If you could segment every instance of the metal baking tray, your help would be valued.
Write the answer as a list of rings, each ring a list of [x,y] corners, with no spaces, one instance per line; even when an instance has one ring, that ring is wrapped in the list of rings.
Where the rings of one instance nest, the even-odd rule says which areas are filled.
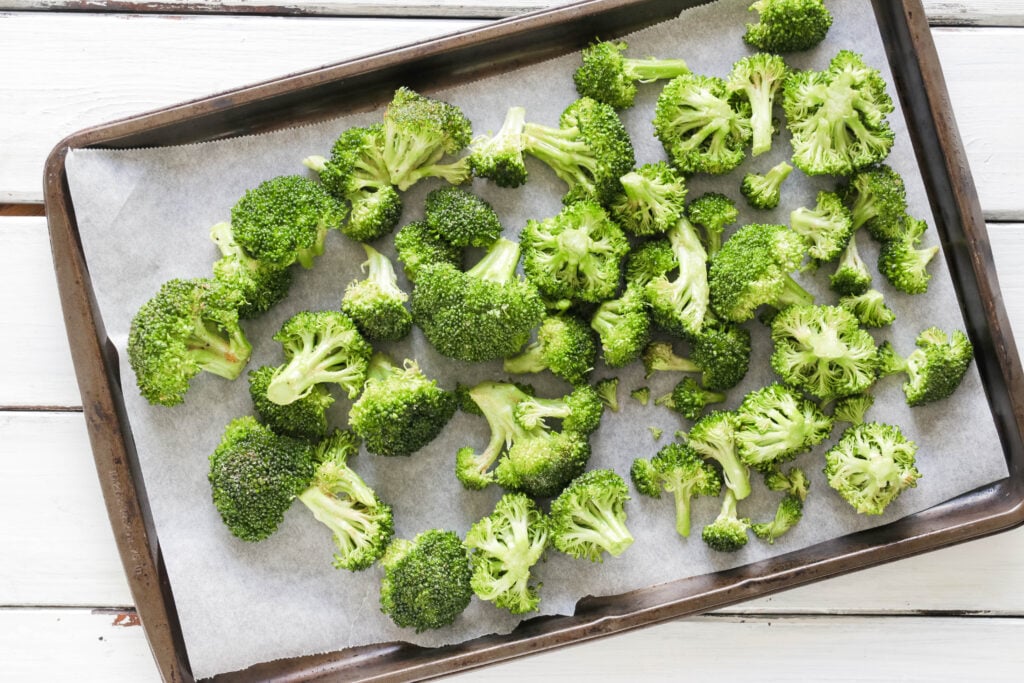
[[[1024,377],[1000,294],[984,223],[921,0],[872,0],[950,271],[954,281],[1011,476],[899,521],[760,562],[611,597],[582,599],[572,617],[539,617],[524,622],[509,635],[484,637],[435,650],[391,642],[259,664],[242,671],[217,675],[211,681],[310,680],[405,681],[432,677],[702,612],[844,573],[1006,530],[1024,522]],[[458,84],[581,49],[595,37],[612,38],[678,15],[698,0],[593,0],[494,23],[486,27],[322,68],[84,130],[64,139],[49,156],[45,170],[45,201],[56,274],[88,430],[106,505],[132,594],[158,668],[166,681],[193,681],[176,614],[174,596],[163,566],[160,543],[152,524],[118,378],[117,355],[104,330],[79,238],[64,163],[69,148],[124,148],[175,145],[267,131],[383,106],[399,84],[425,90]]]

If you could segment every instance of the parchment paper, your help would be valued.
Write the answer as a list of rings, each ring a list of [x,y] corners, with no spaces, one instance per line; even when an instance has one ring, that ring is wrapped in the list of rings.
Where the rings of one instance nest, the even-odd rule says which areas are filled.
[[[74,206],[95,291],[109,335],[121,352],[122,385],[146,486],[194,674],[201,678],[268,660],[398,639],[432,647],[513,628],[519,619],[476,599],[453,627],[418,635],[395,626],[378,608],[379,565],[357,574],[332,569],[330,533],[297,502],[276,535],[258,544],[245,544],[229,535],[210,501],[206,462],[229,420],[252,411],[244,377],[233,384],[203,373],[194,382],[184,404],[172,409],[150,406],[139,396],[123,349],[132,315],[168,278],[208,276],[217,252],[207,236],[210,225],[228,218],[230,208],[246,189],[279,174],[306,173],[299,161],[308,154],[326,154],[341,129],[378,120],[380,113],[348,117],[314,126],[197,145],[124,151],[73,150],[66,159]],[[771,547],[754,539],[736,555],[707,552],[698,531],[717,515],[718,499],[698,499],[693,505],[694,534],[686,541],[675,533],[671,498],[634,497],[626,506],[636,543],[621,557],[592,565],[551,551],[534,573],[543,584],[541,614],[571,614],[579,597],[618,593],[743,564],[898,519],[1005,476],[1008,472],[978,376],[973,369],[950,400],[912,410],[905,406],[898,377],[879,382],[871,418],[896,423],[917,443],[922,480],[878,518],[859,516],[827,486],[822,473],[824,445],[795,461],[813,480],[802,523]],[[435,443],[409,459],[360,455],[352,464],[394,509],[397,535],[404,538],[434,526],[464,533],[475,520],[489,513],[502,491],[467,492],[453,477],[454,454],[461,445],[482,448],[489,436],[484,419],[458,413]],[[722,0],[630,37],[630,56],[684,57],[695,72],[723,76],[748,49],[741,40],[750,0]],[[463,107],[478,133],[498,129],[509,105],[525,105],[529,120],[556,126],[559,112],[576,97],[570,77],[579,60],[575,55],[436,94]],[[645,382],[641,366],[619,370],[622,411],[608,414],[593,440],[591,467],[611,467],[626,477],[633,457],[650,457],[687,423],[660,406],[644,408],[627,396],[630,389],[649,384],[655,397],[668,392],[680,376],[664,374]],[[335,232],[313,270],[298,272],[290,298],[245,328],[255,348],[250,367],[283,362],[279,346],[270,336],[298,310],[336,308],[346,284],[360,275],[362,248]],[[896,328],[875,332],[876,340],[891,339],[900,353],[910,353],[917,333],[926,327],[964,328],[960,308],[942,257],[930,266],[934,276],[928,294],[908,298],[874,277],[897,316]],[[808,178],[796,170],[783,187],[783,207],[768,213],[749,210],[737,190],[743,172],[764,172],[790,154],[785,132],[771,150],[724,178],[698,178],[689,183],[691,198],[708,189],[724,190],[742,209],[740,222],[787,222],[790,209],[813,205],[817,189],[832,187],[832,179]],[[856,48],[893,83],[868,0],[832,0],[835,23],[824,45],[788,59],[792,67],[822,69],[840,48]],[[544,166],[531,160],[529,184],[512,191],[478,180],[471,188],[493,204],[512,237],[528,220],[557,214],[564,187]],[[504,377],[499,363],[469,365],[440,357],[417,331],[407,342],[385,346],[395,358],[413,357],[445,386]],[[911,213],[933,223],[902,115],[889,116],[898,138],[889,163],[906,178]],[[659,85],[642,86],[637,105],[623,114],[636,146],[638,164],[665,158],[650,123]],[[747,392],[775,380],[766,362],[771,349],[766,329],[752,320],[754,365],[742,385],[730,392],[729,409]],[[741,503],[741,513],[762,522],[772,518],[779,496],[766,491],[755,474],[753,496]],[[402,225],[421,216],[423,196],[438,184],[428,180],[406,192]],[[797,277],[822,302],[835,302],[826,285],[832,267]],[[546,374],[527,377],[543,396],[563,396],[569,387]],[[333,423],[344,427],[349,402],[337,392]],[[865,260],[873,269],[878,248],[862,234],[859,242]],[[665,435],[656,443],[647,426],[661,427]],[[390,239],[377,246],[393,258]],[[938,241],[934,229],[925,236],[926,245]],[[613,374],[599,366],[594,379]]]

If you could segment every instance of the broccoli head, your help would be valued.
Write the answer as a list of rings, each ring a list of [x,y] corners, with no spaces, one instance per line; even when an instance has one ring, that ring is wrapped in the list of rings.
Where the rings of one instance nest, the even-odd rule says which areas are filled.
[[[704,527],[702,531],[702,539],[711,549],[721,552],[734,552],[739,550],[747,544],[749,539],[748,534],[751,524],[749,518],[739,518],[737,512],[737,497],[731,489],[726,489],[720,513],[712,523]]]
[[[921,332],[916,339],[917,348],[905,358],[899,356],[888,341],[879,350],[881,376],[903,373],[908,377],[902,387],[908,405],[917,406],[943,399],[951,395],[961,383],[973,358],[973,346],[964,332],[955,329],[950,335],[933,326]]]
[[[771,522],[752,524],[751,529],[758,538],[770,544],[786,533],[802,519],[803,502],[797,495],[787,494],[781,501],[777,508],[775,517]]]
[[[852,216],[837,193],[822,191],[817,194],[817,203],[814,209],[802,207],[790,213],[790,228],[806,240],[808,247],[808,255],[822,262],[832,261],[838,258],[846,248],[853,234]]]
[[[708,405],[724,402],[727,397],[722,393],[710,391],[702,387],[692,378],[687,377],[676,384],[673,391],[655,400],[655,404],[663,405],[685,417],[692,420],[698,419]]]
[[[643,386],[632,390],[629,395],[635,400],[642,405],[647,406],[650,401],[650,391],[649,387]]]
[[[244,302],[238,306],[239,318],[250,319],[267,310],[287,296],[292,280],[292,272],[290,268],[259,261],[250,256],[234,239],[230,223],[222,222],[211,227],[210,236],[223,256],[213,266],[214,278],[240,293]]]
[[[429,265],[441,263],[447,264],[457,269],[461,267],[462,259],[462,250],[438,238],[424,221],[416,221],[403,227],[395,234],[394,243],[398,259],[402,262],[407,279],[414,283],[422,269]]]
[[[781,200],[781,186],[784,180],[788,178],[794,168],[783,160],[763,175],[748,172],[744,177],[741,184],[741,192],[751,206],[757,209],[766,210],[777,208]]]
[[[328,428],[326,410],[335,402],[325,385],[317,385],[304,397],[287,405],[280,405],[271,401],[267,396],[268,387],[277,369],[270,366],[263,366],[248,373],[250,395],[256,412],[262,422],[271,428],[275,433],[311,441],[319,441],[326,436]]]
[[[587,96],[618,109],[628,108],[633,105],[637,91],[636,82],[646,83],[667,79],[691,72],[682,59],[629,59],[623,55],[628,46],[624,41],[596,42],[582,51],[582,64],[573,75],[576,89],[581,96]]]
[[[748,24],[744,39],[749,44],[760,50],[783,53],[808,50],[823,41],[833,21],[832,16],[822,0],[756,0],[748,9],[759,13],[759,21],[755,24]]]
[[[716,461],[721,466],[724,484],[735,495],[736,499],[741,500],[749,496],[751,491],[749,470],[739,457],[737,439],[738,420],[735,412],[714,411],[696,422],[687,435],[687,445],[702,458]]]
[[[851,235],[846,247],[840,257],[835,271],[830,277],[830,286],[832,290],[844,296],[853,296],[863,294],[869,290],[872,280],[872,276],[863,260],[860,256],[856,240],[856,230]]]
[[[594,388],[605,407],[614,412],[618,412],[620,407],[618,397],[619,377],[608,377],[598,381],[594,386]]]
[[[676,355],[670,343],[661,341],[653,342],[645,349],[642,358],[648,378],[656,371],[700,372],[702,384],[711,391],[723,391],[731,388],[741,381],[749,368],[751,349],[750,332],[742,327],[711,319],[692,341],[691,358],[686,358]]]
[[[776,383],[747,394],[736,413],[736,443],[740,458],[745,464],[762,471],[769,469],[810,449],[830,436],[833,424],[832,418],[826,415],[812,402],[804,398],[796,391],[780,384]]]
[[[899,235],[903,219],[907,209],[906,191],[902,177],[888,165],[880,164],[862,170],[855,174],[843,189],[844,196],[851,210],[854,230],[864,227],[876,241],[885,242],[895,238]]]
[[[364,337],[373,341],[397,341],[407,336],[412,329],[412,315],[405,306],[408,296],[397,284],[397,276],[390,260],[371,246],[363,244],[368,259],[361,266],[367,275],[365,279],[352,281],[347,287],[341,301],[341,309],[355,324]]]
[[[586,472],[573,480],[551,504],[550,511],[551,534],[554,548],[575,558],[601,562],[604,551],[617,558],[635,541],[626,525],[626,515],[624,504],[629,498],[627,485],[620,475],[611,470],[600,469]]]
[[[500,187],[515,188],[526,182],[528,175],[524,157],[525,139],[524,132],[525,124],[525,109],[521,107],[511,107],[507,112],[501,129],[492,135],[481,135],[471,141],[469,163],[475,176],[489,179]]]
[[[842,297],[839,302],[839,306],[853,313],[861,324],[867,327],[876,328],[884,327],[893,323],[895,319],[895,314],[885,303],[883,294],[877,290],[871,289],[862,294]]]
[[[907,488],[914,487],[921,475],[915,466],[916,444],[906,439],[898,427],[876,422],[866,422],[847,429],[836,444],[825,454],[826,464],[824,471],[830,486],[834,489],[861,514],[881,515],[887,506]]]
[[[629,284],[619,298],[606,301],[597,308],[591,320],[591,328],[598,333],[604,363],[612,368],[624,367],[638,358],[650,339],[651,321],[643,289],[639,285]]]
[[[707,264],[707,255],[695,228],[686,218],[681,218],[667,234],[678,266],[676,278],[671,281],[666,274],[654,277],[644,288],[652,319],[657,325],[671,334],[691,339],[699,334],[708,311],[709,295]]]
[[[750,109],[750,125],[752,129],[752,155],[757,156],[770,150],[773,135],[775,131],[773,124],[773,108],[776,95],[780,90],[789,72],[788,67],[779,55],[762,52],[742,58],[734,64],[727,80],[727,89],[731,97],[747,102]]]
[[[538,331],[536,341],[530,344],[521,354],[505,359],[503,368],[506,372],[515,374],[540,372],[547,370],[575,386],[587,381],[596,360],[597,346],[593,332],[586,323],[571,315],[550,315],[544,319]]]
[[[690,532],[690,503],[693,496],[719,496],[722,481],[714,467],[700,458],[694,451],[684,444],[674,443],[663,447],[652,459],[634,459],[629,473],[637,491],[643,495],[658,498],[663,490],[673,496],[675,505],[676,529],[681,536],[688,537]]]
[[[879,254],[878,267],[880,272],[894,288],[902,292],[913,295],[926,292],[932,275],[927,270],[927,266],[939,252],[938,244],[922,249],[917,248],[928,226],[925,221],[907,216],[903,222],[903,228],[899,235],[883,243]]]
[[[425,202],[425,221],[430,231],[438,238],[456,247],[489,247],[500,235],[503,229],[499,219],[491,205],[479,197],[458,187],[448,186],[431,191],[427,196]]]
[[[625,270],[625,274],[627,285],[637,285],[642,287],[659,276],[671,277],[678,268],[678,263],[671,242],[665,238],[659,238],[641,244],[633,249],[628,255]]]
[[[703,228],[704,232],[704,241],[707,253],[712,256],[721,248],[722,238],[725,228],[736,222],[739,213],[735,203],[728,196],[715,192],[707,192],[691,201],[687,209],[688,216],[693,223]]]
[[[685,180],[664,161],[652,164],[646,164],[622,176],[619,180],[621,189],[609,205],[609,210],[613,219],[629,233],[639,236],[645,236],[663,233],[673,227],[685,211],[685,199],[687,192]]]

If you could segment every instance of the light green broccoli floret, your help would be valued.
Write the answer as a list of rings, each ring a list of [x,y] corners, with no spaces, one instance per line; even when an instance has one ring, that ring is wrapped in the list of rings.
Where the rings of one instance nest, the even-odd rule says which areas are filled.
[[[894,312],[886,305],[883,294],[877,290],[871,289],[862,294],[842,297],[839,302],[839,306],[853,313],[861,324],[867,327],[878,328],[887,326],[893,323],[896,317]]]
[[[907,488],[914,487],[921,475],[915,466],[916,444],[906,439],[898,427],[881,423],[869,422],[849,427],[837,442],[825,455],[826,463],[825,472],[830,486],[835,490],[861,514],[881,515],[887,506]]]
[[[638,358],[650,339],[651,327],[651,320],[643,290],[640,286],[630,284],[619,298],[606,301],[597,308],[591,320],[591,327],[598,335],[605,364],[612,368],[624,367]]]
[[[397,284],[397,276],[390,260],[368,244],[363,244],[368,260],[361,265],[367,275],[365,279],[352,281],[347,287],[341,301],[341,310],[350,317],[362,334],[368,339],[374,341],[397,341],[407,336],[412,328],[412,315],[405,305],[409,297]]]
[[[671,78],[691,71],[682,59],[662,59],[652,58],[638,59],[626,58],[623,54],[629,45],[623,41],[605,41],[594,43],[582,51],[582,65],[575,71],[573,79],[578,93],[608,104],[617,109],[632,107],[637,91],[636,82],[647,83]]]
[[[878,269],[891,285],[900,291],[912,295],[926,292],[931,276],[926,267],[939,252],[938,244],[921,250],[917,248],[927,227],[927,222],[907,216],[903,223],[903,228],[899,235],[883,243],[879,254]]]
[[[832,418],[822,413],[816,405],[797,392],[777,383],[747,394],[736,413],[736,441],[740,459],[746,464],[759,470],[766,470],[807,451],[830,436],[833,423]]]
[[[674,497],[676,517],[676,530],[682,537],[688,537],[690,530],[690,503],[693,496],[719,496],[722,481],[712,465],[702,460],[694,451],[684,444],[674,443],[664,447],[651,459],[638,458],[633,461],[630,472],[632,481],[640,494],[659,499],[662,491],[669,493]]]
[[[551,504],[550,515],[552,541],[555,548],[573,557],[601,562],[604,551],[616,558],[632,545],[634,538],[626,526],[625,502],[629,500],[628,488],[621,476],[609,469],[600,469],[586,472],[573,480]]]
[[[269,400],[267,396],[267,389],[276,371],[275,367],[263,366],[248,373],[250,395],[256,412],[262,422],[268,426],[276,433],[312,441],[318,441],[326,436],[328,428],[326,410],[335,402],[325,385],[317,385],[304,397],[287,405],[280,405]]]
[[[708,405],[722,402],[726,400],[725,394],[708,390],[702,387],[692,378],[686,377],[675,386],[672,392],[661,397],[654,402],[658,405],[663,405],[685,417],[692,420],[698,419]]]
[[[781,200],[781,185],[794,169],[786,162],[781,162],[763,175],[748,172],[744,177],[741,184],[741,192],[751,206],[758,209],[767,210],[777,207]]]
[[[646,164],[624,175],[619,179],[621,188],[609,205],[610,216],[625,230],[636,236],[646,236],[664,233],[675,225],[684,214],[687,191],[684,178],[677,174],[665,161],[652,164]]]
[[[944,399],[951,395],[961,383],[973,359],[973,346],[964,331],[954,330],[950,335],[934,326],[921,332],[916,339],[916,349],[905,358],[900,357],[889,342],[884,342],[879,351],[879,375],[884,376],[905,372],[907,378],[902,387],[908,405],[917,406]]]
[[[597,352],[597,346],[592,329],[585,323],[572,315],[552,315],[545,318],[538,330],[536,341],[527,346],[521,354],[504,360],[504,370],[511,374],[534,373],[549,370],[557,376],[574,385],[578,385],[586,382],[595,364]]]
[[[809,255],[820,262],[827,262],[837,259],[846,248],[853,234],[853,227],[851,215],[838,194],[823,191],[818,193],[816,207],[812,209],[805,207],[799,208],[790,213],[790,228],[806,240]]]
[[[727,88],[732,96],[747,102],[750,108],[750,123],[752,130],[752,155],[757,156],[770,150],[773,135],[775,131],[773,123],[773,107],[776,95],[781,89],[789,70],[782,58],[775,54],[763,52],[742,58],[734,64],[727,80]]]
[[[737,497],[731,489],[727,489],[723,498],[723,503],[719,514],[713,522],[702,529],[702,539],[711,549],[721,552],[736,552],[746,545],[749,539],[748,534],[751,524],[749,518],[739,518],[737,512]]]

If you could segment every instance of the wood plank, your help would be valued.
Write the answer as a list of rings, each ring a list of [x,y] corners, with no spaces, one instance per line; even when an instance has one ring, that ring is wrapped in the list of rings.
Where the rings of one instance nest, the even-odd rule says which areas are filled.
[[[1015,0],[922,0],[931,25],[966,26],[1024,26],[1024,6]]]

